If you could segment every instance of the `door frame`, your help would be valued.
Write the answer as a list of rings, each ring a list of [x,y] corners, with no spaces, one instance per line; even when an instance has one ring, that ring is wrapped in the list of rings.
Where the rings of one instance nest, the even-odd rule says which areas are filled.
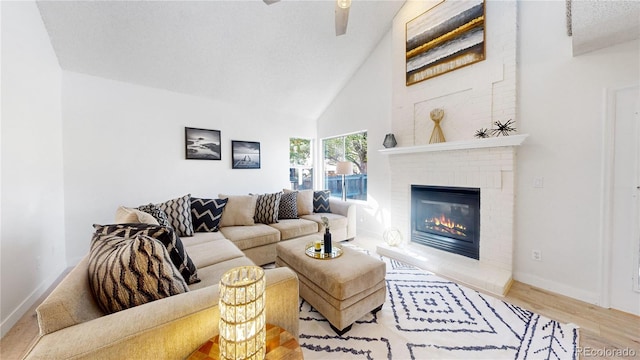
[[[612,232],[613,200],[615,136],[616,114],[615,110],[617,93],[623,91],[637,88],[640,90],[639,84],[625,86],[612,88],[605,88],[603,92],[603,122],[602,127],[603,141],[602,164],[602,178],[603,190],[601,200],[601,217],[602,221],[601,226],[600,242],[601,248],[599,290],[600,306],[610,309],[611,301],[610,281],[611,273]],[[633,275],[634,281],[634,291],[640,292],[638,273],[634,271]],[[634,264],[640,263],[639,252],[637,248],[634,255]]]

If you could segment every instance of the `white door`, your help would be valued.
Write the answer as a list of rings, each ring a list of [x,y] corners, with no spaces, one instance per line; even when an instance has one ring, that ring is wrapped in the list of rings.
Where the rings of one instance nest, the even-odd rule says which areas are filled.
[[[611,267],[609,287],[611,307],[626,312],[640,315],[639,273],[640,269],[640,170],[640,92],[638,86],[617,90],[615,96],[615,118],[612,191],[611,246]]]

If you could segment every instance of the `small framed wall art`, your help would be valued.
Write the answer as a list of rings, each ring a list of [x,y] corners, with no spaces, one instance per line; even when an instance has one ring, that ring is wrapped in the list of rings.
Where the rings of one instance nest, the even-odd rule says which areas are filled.
[[[480,61],[485,60],[485,7],[484,0],[474,0],[462,1],[444,0],[427,11],[406,23],[406,85],[408,86],[416,83]]]
[[[218,130],[211,130],[185,127],[185,143],[186,159],[209,160],[221,160],[221,132]]]
[[[232,143],[232,169],[258,169],[261,167],[260,152],[260,142],[240,141],[233,140]]]

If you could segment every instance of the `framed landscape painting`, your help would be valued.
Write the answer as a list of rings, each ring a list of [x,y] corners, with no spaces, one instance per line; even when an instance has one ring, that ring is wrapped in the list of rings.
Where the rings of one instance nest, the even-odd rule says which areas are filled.
[[[426,12],[406,23],[406,86],[419,82],[485,59],[485,5],[484,0],[472,0],[458,1],[446,0],[438,4]]]
[[[221,132],[218,130],[211,130],[185,127],[185,143],[186,159],[209,160],[221,160]]]
[[[261,165],[260,162],[260,142],[238,141],[232,141],[232,169],[259,169]]]

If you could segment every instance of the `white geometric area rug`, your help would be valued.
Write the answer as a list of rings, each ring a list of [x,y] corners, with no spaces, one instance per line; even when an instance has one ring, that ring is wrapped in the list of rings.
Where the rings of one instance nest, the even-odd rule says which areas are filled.
[[[577,359],[578,329],[575,325],[561,323],[441,278],[427,271],[375,254],[386,263],[387,299],[381,311],[374,315],[369,313],[355,323],[350,331],[339,337],[331,328],[326,319],[306,302],[301,299],[300,310],[300,333],[299,340],[305,359],[526,359]]]

